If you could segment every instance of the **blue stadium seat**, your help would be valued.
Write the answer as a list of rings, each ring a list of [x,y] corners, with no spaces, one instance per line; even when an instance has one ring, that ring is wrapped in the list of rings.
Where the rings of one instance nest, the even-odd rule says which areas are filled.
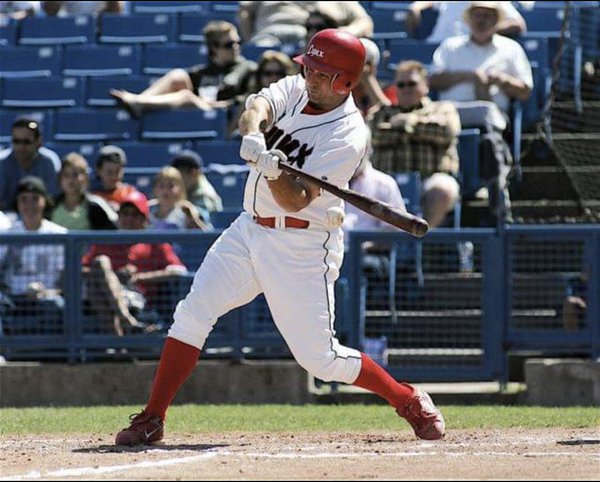
[[[547,38],[531,37],[525,35],[517,39],[525,51],[529,60],[532,64],[532,66],[537,66],[541,68],[551,68],[551,62],[549,46],[549,42]]]
[[[0,47],[12,46],[16,44],[17,38],[17,25],[18,25],[16,20],[5,16],[1,16],[0,19]]]
[[[209,11],[204,13],[179,14],[178,19],[177,38],[179,42],[187,42],[204,43],[205,39],[202,31],[208,22],[216,20],[226,20],[220,12]]]
[[[261,56],[265,51],[270,50],[279,50],[279,48],[275,47],[266,46],[262,46],[250,43],[244,43],[241,49],[241,53],[246,59],[258,62]]]
[[[75,15],[77,16],[55,17],[48,17],[28,16],[21,20],[18,41],[19,45],[46,45],[69,44],[83,44],[95,42],[96,26],[95,16],[87,15]]]
[[[224,209],[233,210],[235,209],[242,210],[243,197],[246,179],[248,174],[248,167],[234,170],[230,169],[228,170],[222,169],[218,170],[214,169],[208,169],[205,173],[208,179],[222,199]]]
[[[170,0],[168,1],[137,1],[133,2],[133,13],[149,13],[153,14],[160,13],[199,13],[206,12],[208,7],[209,2],[191,1],[176,1]]]
[[[184,68],[205,63],[207,60],[207,50],[205,45],[188,45],[169,44],[165,45],[145,45],[144,50],[142,68],[143,74],[162,75],[175,68]]]
[[[150,15],[134,14],[130,15],[112,14],[104,14],[101,20],[102,24],[98,42],[105,43],[165,43],[175,41],[175,19],[173,15],[161,13],[160,14]]]
[[[535,34],[541,37],[545,37],[547,34],[554,35],[560,32],[563,24],[564,16],[564,9],[554,8],[536,8],[532,10],[522,10],[521,14],[525,20],[527,27],[527,36],[533,36]],[[556,2],[560,4],[564,2]]]
[[[42,108],[73,107],[82,106],[84,99],[84,82],[82,79],[70,77],[52,77],[43,79],[5,79],[3,83],[3,89],[0,103],[3,107],[24,108]]]
[[[56,141],[70,141],[81,142],[113,140],[126,140],[135,139],[137,135],[137,121],[131,118],[125,111],[112,109],[100,110],[70,109],[68,110],[60,110],[56,113],[54,134],[53,139]]]
[[[127,156],[127,166],[133,168],[161,168],[168,165],[173,157],[182,150],[191,148],[190,142],[145,142],[128,141],[114,143],[124,150]]]
[[[369,9],[369,13],[373,20],[374,28],[373,39],[399,39],[407,37],[406,28],[406,21],[408,9],[408,5],[395,2],[374,2]]]
[[[421,185],[421,178],[419,172],[404,172],[400,173],[396,173],[394,177],[400,189],[407,211],[414,214],[420,215],[421,211],[420,201]]]
[[[245,161],[241,159],[239,155],[240,141],[236,139],[231,140],[213,141],[195,141],[195,151],[199,153],[203,159],[205,165],[216,164],[226,165],[231,164],[245,165]]]
[[[239,209],[228,209],[218,212],[212,212],[210,215],[210,219],[211,223],[215,229],[227,229],[236,218],[240,216],[241,210]]]
[[[12,124],[17,118],[24,117],[30,118],[38,122],[41,130],[43,140],[47,140],[51,139],[51,135],[54,123],[54,113],[49,110],[39,110],[27,111],[2,109],[0,112],[0,145],[10,146],[12,138]]]
[[[85,45],[83,46],[69,46],[65,47],[63,75],[68,76],[97,76],[120,75],[135,75],[139,73],[140,67],[141,52],[139,47],[134,45],[113,46],[105,45]]]
[[[144,168],[126,167],[124,173],[123,181],[136,187],[141,192],[145,194],[149,199],[154,197],[153,194],[153,182],[155,177],[159,170],[158,168]]]
[[[460,162],[460,181],[462,190],[461,197],[472,197],[479,188],[483,186],[479,173],[479,153],[480,133],[480,129],[463,129],[459,136],[457,148]]]
[[[116,101],[109,94],[110,89],[123,89],[135,93],[139,93],[148,88],[151,84],[154,78],[149,76],[125,76],[89,77],[87,85],[87,97],[86,102],[88,106],[117,106]]]
[[[66,155],[72,152],[76,152],[83,156],[88,162],[90,169],[94,167],[96,160],[96,156],[101,146],[99,143],[82,143],[60,142],[45,142],[44,146],[53,151],[62,159]]]
[[[433,63],[433,54],[439,44],[426,43],[418,40],[390,40],[388,43],[389,56],[387,66],[388,69],[394,70],[399,63],[406,60],[416,60],[427,66]]]
[[[176,140],[205,139],[225,139],[227,132],[227,111],[223,109],[216,109],[209,111],[204,111],[197,109],[186,109],[182,110],[171,110],[151,111],[144,114],[142,120],[141,139],[165,140],[170,139]]]
[[[60,69],[62,58],[62,50],[58,47],[53,47],[46,46],[37,48],[31,47],[6,47],[2,48],[0,58],[0,77],[9,78],[46,77],[60,75]]]

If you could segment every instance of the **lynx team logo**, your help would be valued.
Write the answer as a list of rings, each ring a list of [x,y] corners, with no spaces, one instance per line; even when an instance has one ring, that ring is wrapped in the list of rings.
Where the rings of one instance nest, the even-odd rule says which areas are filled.
[[[311,44],[308,50],[307,55],[316,57],[323,58],[324,54],[324,52],[323,51],[316,48]]]

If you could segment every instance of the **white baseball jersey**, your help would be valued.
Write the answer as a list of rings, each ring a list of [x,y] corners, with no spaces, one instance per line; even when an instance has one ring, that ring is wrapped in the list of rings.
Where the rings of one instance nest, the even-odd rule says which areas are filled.
[[[365,151],[367,134],[363,118],[351,95],[340,107],[323,114],[315,115],[301,113],[308,101],[304,78],[300,75],[286,77],[262,90],[257,94],[268,100],[273,112],[274,123],[264,132],[268,149],[278,149],[284,152],[288,157],[287,163],[305,172],[327,181],[339,187],[346,187]],[[255,169],[251,169],[245,189],[244,208],[251,215],[263,217],[289,216],[275,201],[270,191],[265,178]],[[309,221],[311,228],[319,228],[326,229],[326,209],[335,206],[343,208],[343,200],[327,192],[322,192],[320,196],[312,201],[309,206],[294,214],[294,217]]]
[[[189,294],[178,304],[169,336],[201,349],[218,318],[229,311],[251,301],[260,293],[264,294],[276,325],[299,364],[316,377],[326,381],[353,383],[361,372],[361,354],[357,350],[341,345],[335,336],[334,321],[334,284],[339,275],[344,251],[342,228],[329,229],[326,225],[327,209],[334,206],[344,207],[339,198],[324,192],[299,212],[288,213],[276,203],[264,177],[252,168],[245,190],[244,212],[214,243],[196,274]],[[339,186],[346,187],[364,152],[367,137],[363,119],[351,96],[341,105],[332,111],[316,115],[301,113],[308,100],[303,77],[299,75],[285,78],[258,93],[269,101],[275,120],[265,133],[268,148],[277,148],[286,153],[290,164]],[[275,222],[276,229],[255,223],[254,216],[283,218],[287,216],[309,221],[308,229],[285,228],[285,223]]]

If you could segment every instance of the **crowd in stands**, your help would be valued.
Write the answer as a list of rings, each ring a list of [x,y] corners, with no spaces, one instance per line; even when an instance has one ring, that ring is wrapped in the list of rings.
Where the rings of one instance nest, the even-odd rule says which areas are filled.
[[[402,207],[402,198],[393,174],[416,170],[423,181],[421,204],[423,214],[432,227],[444,226],[461,195],[461,162],[456,149],[461,128],[476,127],[482,132],[480,173],[490,206],[490,225],[511,220],[507,181],[512,160],[506,134],[510,128],[511,101],[526,101],[533,88],[531,64],[516,38],[528,29],[514,2],[412,2],[408,8],[407,32],[410,37],[419,28],[425,9],[437,9],[437,22],[426,42],[439,43],[429,65],[407,57],[391,70],[380,61],[387,43],[374,35],[378,28],[362,2],[275,2],[240,1],[234,22],[218,19],[208,22],[202,30],[207,57],[194,66],[177,65],[140,93],[114,87],[109,94],[132,117],[141,121],[149,110],[172,109],[228,110],[230,138],[236,138],[237,118],[247,96],[288,75],[300,74],[291,59],[316,32],[325,28],[343,28],[361,37],[367,55],[363,76],[353,95],[372,133],[372,146],[350,184],[353,189]],[[164,167],[154,174],[151,200],[124,181],[128,155],[125,149],[111,144],[102,147],[93,160],[73,151],[61,159],[45,147],[39,122],[16,114],[11,133],[11,146],[0,152],[0,230],[61,233],[69,229],[196,229],[202,231],[212,230],[211,213],[224,210],[218,190],[206,179],[204,159],[191,149],[164,160]],[[83,259],[89,299],[117,334],[123,334],[128,327],[141,327],[134,310],[143,309],[131,292],[151,298],[147,285],[181,273],[186,268],[169,245],[136,244],[127,248],[92,246]],[[5,284],[18,289],[4,294],[14,299],[24,295],[45,300],[35,288],[59,291],[53,302],[60,298],[60,279],[42,280],[32,274],[47,272],[46,265],[29,266],[31,262],[60,264],[59,246],[51,246],[57,253],[51,255],[45,246],[30,246],[41,251],[17,267],[6,268],[2,259],[18,260],[0,245],[0,263]],[[40,2],[0,2],[0,17],[48,16],[134,14],[133,2],[44,1]],[[383,227],[349,205],[345,228]],[[252,44],[264,49],[254,61],[242,55],[243,46]],[[5,276],[19,276],[18,284]],[[286,53],[282,46],[295,46]]]

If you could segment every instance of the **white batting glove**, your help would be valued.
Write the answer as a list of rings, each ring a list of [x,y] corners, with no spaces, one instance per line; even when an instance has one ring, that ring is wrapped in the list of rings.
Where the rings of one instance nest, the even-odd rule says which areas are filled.
[[[240,148],[240,157],[249,162],[256,163],[260,154],[266,151],[267,149],[265,138],[261,132],[253,132],[244,136],[243,136]]]
[[[279,167],[279,162],[287,160],[287,156],[280,150],[275,149],[273,150],[264,152],[259,154],[257,164],[256,162],[255,168],[269,180],[276,180],[281,175],[282,171]]]
[[[344,210],[338,207],[332,207],[327,209],[326,218],[326,223],[329,228],[335,228],[339,227],[343,224],[345,217]]]

